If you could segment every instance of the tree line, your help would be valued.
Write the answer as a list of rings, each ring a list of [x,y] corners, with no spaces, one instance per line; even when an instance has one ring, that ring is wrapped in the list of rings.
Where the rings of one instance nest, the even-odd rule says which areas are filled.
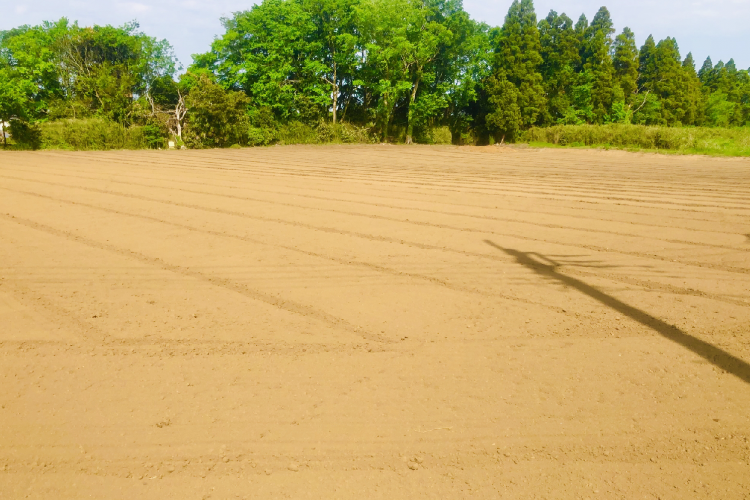
[[[553,125],[627,123],[651,125],[736,127],[750,125],[750,76],[748,70],[738,69],[733,61],[713,63],[709,57],[698,69],[691,53],[683,58],[674,37],[657,41],[650,35],[640,49],[629,27],[617,34],[608,9],[602,6],[590,21],[582,14],[577,21],[553,11],[538,21],[532,0],[514,0],[501,27],[492,27],[469,18],[460,0],[263,0],[260,4],[222,20],[225,32],[215,39],[208,52],[196,56],[183,74],[170,44],[141,33],[136,22],[120,27],[102,26],[82,27],[65,19],[0,32],[0,121],[10,122],[18,134],[33,133],[34,123],[47,120],[97,118],[144,126],[155,146],[169,136],[195,148],[272,142],[274,128],[286,123],[351,124],[366,128],[380,140],[428,142],[435,127],[448,128],[453,143],[513,142],[524,129]]]

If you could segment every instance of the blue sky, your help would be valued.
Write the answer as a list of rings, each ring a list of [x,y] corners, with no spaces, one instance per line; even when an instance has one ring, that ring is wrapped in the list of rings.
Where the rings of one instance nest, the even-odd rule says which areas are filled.
[[[133,19],[138,20],[143,30],[150,35],[168,39],[175,48],[176,54],[184,65],[190,64],[192,54],[206,51],[214,37],[223,31],[218,19],[235,11],[248,9],[253,2],[236,0],[114,0],[109,2],[84,0],[0,0],[0,30],[24,24],[36,24],[44,20],[54,20],[64,16],[83,25],[98,24],[120,24]],[[750,68],[750,0],[626,0],[612,0],[605,4],[609,8],[618,31],[627,25],[635,32],[639,47],[650,33],[658,40],[668,36],[676,37],[683,56],[692,51],[699,67],[709,54],[715,63],[722,59],[734,58],[739,68]],[[538,18],[542,18],[552,9],[566,13],[575,20],[583,12],[591,19],[604,0],[535,0]],[[476,19],[495,25],[501,24],[512,0],[464,0],[465,9]]]

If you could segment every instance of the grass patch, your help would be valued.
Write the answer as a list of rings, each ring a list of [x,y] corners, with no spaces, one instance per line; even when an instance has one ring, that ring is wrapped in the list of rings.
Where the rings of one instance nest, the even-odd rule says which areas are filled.
[[[647,151],[686,154],[699,154],[719,156],[750,156],[750,128],[661,127],[637,125],[609,124],[611,125],[565,125],[542,128],[533,128],[522,134],[521,141],[537,146],[584,147],[612,148],[633,151]]]

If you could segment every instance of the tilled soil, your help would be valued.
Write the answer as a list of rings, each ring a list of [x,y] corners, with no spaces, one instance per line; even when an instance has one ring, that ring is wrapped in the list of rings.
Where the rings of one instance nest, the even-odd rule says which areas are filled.
[[[750,160],[644,155],[618,151],[373,146],[279,147],[240,150],[0,154],[0,498],[232,499],[239,498],[501,498],[748,499],[750,490]]]

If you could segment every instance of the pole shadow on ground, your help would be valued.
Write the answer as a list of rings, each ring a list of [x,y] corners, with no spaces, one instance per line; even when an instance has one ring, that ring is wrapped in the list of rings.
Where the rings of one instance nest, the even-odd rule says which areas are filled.
[[[560,264],[540,254],[533,252],[522,252],[517,250],[504,248],[488,240],[484,240],[487,244],[501,251],[514,258],[516,262],[543,277],[555,280],[560,283],[576,289],[610,308],[623,314],[655,331],[664,337],[686,348],[721,369],[736,376],[750,385],[750,364],[739,358],[723,350],[684,332],[678,328],[652,316],[645,312],[627,304],[578,279],[563,274],[557,271]]]

